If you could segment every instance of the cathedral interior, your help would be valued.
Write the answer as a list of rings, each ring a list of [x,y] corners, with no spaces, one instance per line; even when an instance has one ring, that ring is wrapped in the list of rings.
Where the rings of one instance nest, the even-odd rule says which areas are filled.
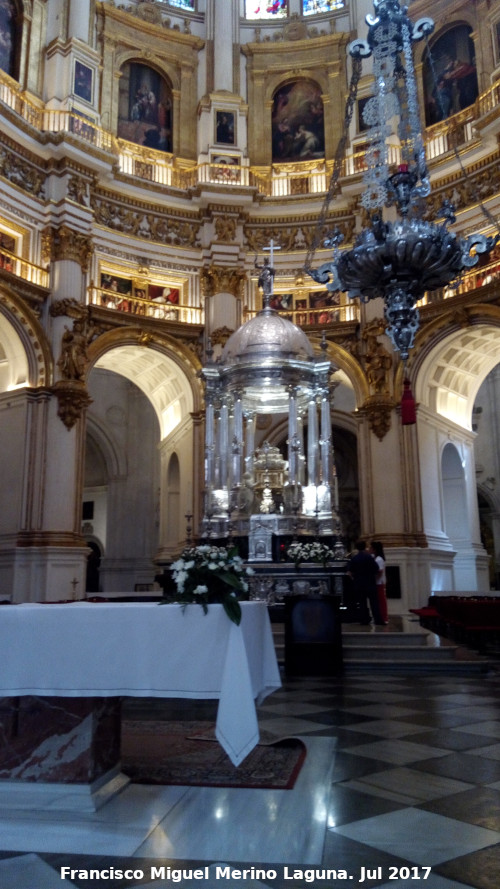
[[[15,604],[154,594],[162,573],[191,540],[249,535],[251,556],[253,524],[283,535],[322,536],[348,553],[359,538],[381,540],[387,559],[389,616],[403,619],[435,593],[489,593],[500,585],[500,0],[409,0],[409,15],[423,24],[413,44],[413,71],[399,72],[399,81],[415,83],[407,104],[425,154],[427,193],[420,192],[420,223],[465,240],[480,235],[490,248],[477,251],[455,277],[418,295],[408,355],[390,334],[385,296],[327,284],[314,270],[354,252],[371,220],[377,243],[394,219],[394,205],[377,218],[365,177],[382,164],[373,140],[373,109],[381,91],[368,50],[349,51],[366,33],[374,12],[399,5],[386,0],[283,0],[266,4],[246,0],[0,0],[0,472],[0,601]],[[477,716],[489,725],[488,791],[498,808],[498,720],[498,689],[441,684],[449,719],[427,724],[436,736],[478,697]],[[491,851],[500,841],[497,821],[477,821],[463,842],[474,859],[470,871],[444,865],[432,888],[499,886]],[[385,706],[387,737],[398,738],[397,705],[413,700],[415,747],[425,706],[425,691],[400,679],[364,687],[363,707]],[[353,708],[362,689],[353,678],[343,691],[304,685],[295,704],[306,734],[330,735],[320,718],[307,729],[305,719],[322,695],[347,695]],[[31,848],[7,831],[3,850],[96,854],[94,827],[81,846],[61,845],[56,830],[46,849],[43,828]],[[406,219],[404,134],[390,133],[384,162]],[[405,799],[395,789],[364,810],[396,832],[400,806],[417,804],[414,786]],[[339,829],[322,861],[352,852],[366,833]],[[421,797],[429,837],[454,813]],[[141,826],[134,855],[158,856],[162,837],[149,841]],[[431,865],[427,846],[413,859],[401,840],[397,861]],[[472,794],[467,776],[443,772],[440,782]],[[215,860],[212,850],[200,855],[193,840],[174,858]],[[359,759],[348,791],[367,800]],[[145,821],[156,804],[152,795],[135,801]],[[387,866],[390,850],[377,840],[376,864]],[[407,779],[410,769],[400,750],[392,764]],[[129,845],[110,841],[117,856],[130,854]],[[298,819],[282,842],[307,829]],[[370,742],[353,718],[359,744]],[[457,744],[473,731],[473,713]],[[405,398],[412,398],[412,417],[405,420]],[[447,856],[459,860],[461,838]],[[200,819],[203,798],[188,817]]]
[[[321,210],[348,247],[367,219],[361,202],[369,126],[362,114],[374,91],[370,65],[362,73],[349,109],[349,41],[364,30],[370,3],[289,1],[264,8],[250,2],[132,0],[128,3],[1,0],[0,317],[3,503],[0,533],[2,594],[13,602],[84,597],[85,592],[150,591],[159,572],[181,549],[188,533],[199,534],[206,513],[203,366],[218,362],[229,337],[263,308],[258,267],[274,244],[272,309],[304,332],[315,354],[330,362],[331,437],[341,533],[348,550],[359,536],[381,539],[393,577],[391,608],[397,614],[424,603],[434,590],[495,590],[500,561],[498,418],[498,284],[500,248],[495,247],[448,286],[424,293],[418,302],[420,325],[405,368],[387,334],[382,297],[365,302],[344,291],[329,290],[306,273],[306,265],[326,263],[331,251],[314,243]],[[412,19],[433,15],[434,31],[414,46],[415,83],[431,186],[425,218],[436,219],[444,200],[454,205],[454,231],[465,237],[476,231],[496,237],[499,202],[497,95],[500,64],[498,4],[414,1]],[[284,413],[254,413],[252,436],[257,451],[266,442],[288,459],[288,427]],[[400,404],[406,375],[416,402],[417,424],[402,425]],[[399,163],[396,135],[389,146],[390,164]],[[338,183],[332,201],[324,202],[332,179]]]

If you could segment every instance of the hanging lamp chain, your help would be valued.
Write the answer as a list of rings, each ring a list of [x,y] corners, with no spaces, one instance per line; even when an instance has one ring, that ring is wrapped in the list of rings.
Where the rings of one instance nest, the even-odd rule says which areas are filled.
[[[354,52],[352,56],[352,72],[346,105],[342,131],[335,153],[333,167],[328,190],[325,196],[313,237],[307,253],[304,265],[304,270],[307,274],[311,268],[314,256],[325,234],[324,230],[330,204],[339,189],[339,182],[349,137],[349,131],[354,111],[358,90],[358,86],[362,71],[362,61],[360,52]]]

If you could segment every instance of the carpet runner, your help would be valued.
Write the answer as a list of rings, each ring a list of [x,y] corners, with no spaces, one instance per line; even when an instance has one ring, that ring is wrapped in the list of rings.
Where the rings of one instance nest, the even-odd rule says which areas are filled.
[[[269,741],[264,738],[238,767],[234,766],[225,752],[215,739],[213,723],[185,721],[124,720],[122,724],[122,770],[134,783],[191,786],[209,786],[272,789],[292,789],[305,759],[306,747],[299,739],[291,738]]]

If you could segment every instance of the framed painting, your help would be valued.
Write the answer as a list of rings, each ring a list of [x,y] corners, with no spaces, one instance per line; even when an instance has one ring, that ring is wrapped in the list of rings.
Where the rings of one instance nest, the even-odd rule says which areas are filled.
[[[233,111],[217,110],[216,112],[215,127],[215,141],[220,144],[235,145],[235,115]]]
[[[172,92],[168,83],[158,72],[143,64],[133,62],[125,64],[122,68],[119,89],[118,123],[117,133],[118,137],[146,147],[168,152],[172,152]]]
[[[273,162],[301,161],[324,157],[324,109],[320,86],[314,82],[304,79],[291,82],[278,88],[273,97],[272,122],[272,156]]]
[[[94,69],[86,65],[79,60],[75,60],[73,91],[74,96],[90,104],[93,104],[94,80]]]
[[[429,126],[446,119],[472,105],[478,97],[478,81],[474,45],[471,35],[472,29],[469,25],[461,24],[448,30],[432,44],[430,49],[431,59],[428,53],[424,56],[423,73],[426,125]]]

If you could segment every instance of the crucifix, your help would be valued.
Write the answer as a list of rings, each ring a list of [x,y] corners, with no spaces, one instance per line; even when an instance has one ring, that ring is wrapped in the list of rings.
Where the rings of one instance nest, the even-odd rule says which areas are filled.
[[[282,249],[277,245],[275,245],[274,240],[271,238],[269,247],[263,248],[263,251],[270,253],[270,257],[265,257],[263,265],[259,265],[255,258],[255,268],[261,269],[258,281],[258,285],[262,288],[263,294],[263,300],[264,308],[269,308],[273,290],[273,282],[275,271],[273,266],[274,256],[274,250]]]

